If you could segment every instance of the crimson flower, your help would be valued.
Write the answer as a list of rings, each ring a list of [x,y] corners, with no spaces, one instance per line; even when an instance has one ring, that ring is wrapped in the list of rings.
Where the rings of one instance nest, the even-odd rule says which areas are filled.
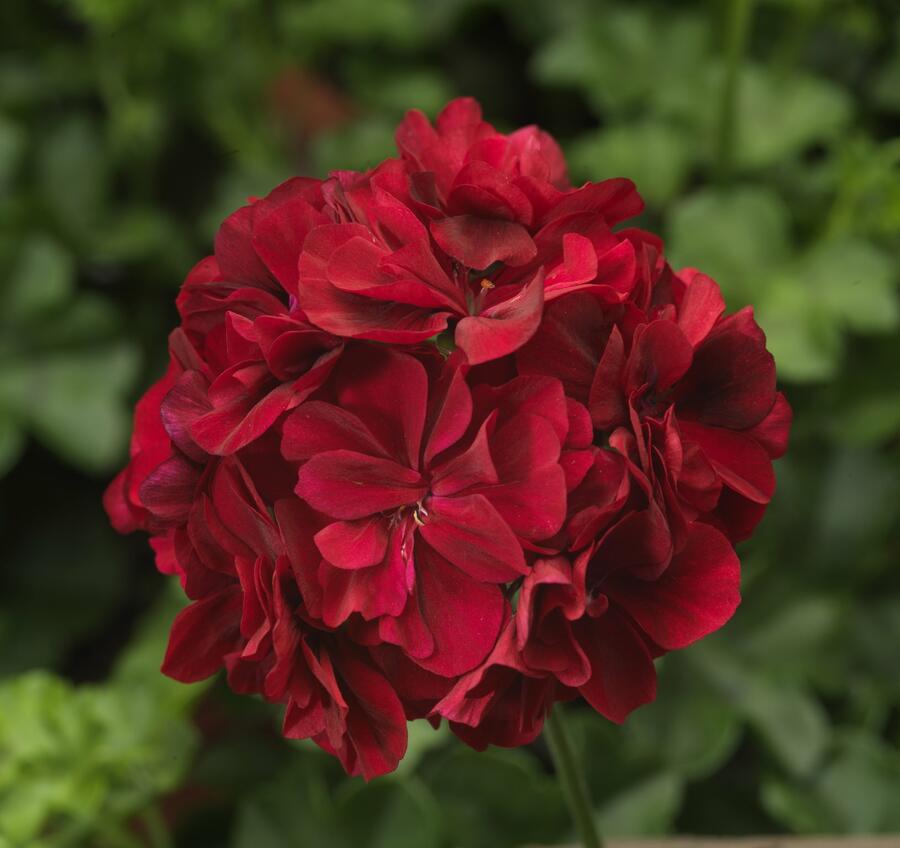
[[[117,531],[148,531],[159,571],[178,577],[189,602],[174,622],[162,671],[181,681],[195,681],[225,669],[230,687],[284,705],[284,735],[311,739],[366,780],[394,769],[405,752],[408,720],[447,721],[455,734],[475,748],[524,745],[536,737],[554,703],[579,697],[615,723],[656,695],[655,658],[690,644],[725,624],[739,603],[739,562],[733,545],[751,534],[775,492],[772,461],[785,452],[792,412],[776,385],[775,364],[749,308],[728,316],[717,283],[696,270],[673,271],[658,237],[620,224],[643,208],[631,181],[614,179],[572,188],[556,141],[534,126],[504,135],[485,122],[474,100],[454,100],[433,123],[414,111],[397,130],[398,155],[364,173],[336,172],[324,180],[296,178],[238,210],[221,225],[212,254],[189,273],[177,299],[180,323],[169,339],[170,367],[137,404],[129,463],[110,485],[103,502]]]

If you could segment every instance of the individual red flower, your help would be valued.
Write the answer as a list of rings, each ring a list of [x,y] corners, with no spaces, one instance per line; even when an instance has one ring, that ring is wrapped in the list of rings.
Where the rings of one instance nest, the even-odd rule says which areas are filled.
[[[397,130],[398,156],[364,173],[336,172],[323,181],[296,177],[226,218],[215,240],[214,253],[191,270],[177,299],[181,325],[169,336],[169,370],[137,404],[129,465],[110,484],[103,502],[116,529],[149,531],[159,570],[178,577],[189,602],[173,624],[162,670],[177,680],[194,681],[225,669],[230,687],[284,705],[284,735],[311,739],[366,780],[394,769],[405,752],[407,720],[446,721],[472,747],[525,745],[536,737],[554,703],[580,697],[615,723],[656,695],[655,657],[690,644],[726,623],[739,601],[739,563],[732,544],[751,534],[775,491],[772,461],[786,450],[791,408],[776,388],[774,362],[749,308],[729,316],[717,284],[697,271],[673,272],[655,235],[617,226],[643,208],[631,181],[617,179],[571,188],[557,143],[535,126],[504,135],[485,122],[474,100],[453,101],[433,123],[411,112]]]
[[[323,560],[318,579],[323,592],[322,618],[329,627],[338,627],[354,614],[377,624],[378,640],[399,646],[422,667],[446,677],[469,671],[489,654],[508,612],[503,587],[528,572],[523,545],[553,537],[562,527],[566,509],[566,483],[559,456],[568,431],[568,407],[559,382],[546,378],[519,378],[499,388],[470,389],[461,366],[449,364],[441,375],[429,375],[426,365],[411,355],[384,348],[358,347],[344,356],[330,384],[330,402],[315,400],[301,405],[284,423],[283,457],[301,462],[295,493],[328,520],[314,538]],[[468,638],[457,638],[461,628]]]

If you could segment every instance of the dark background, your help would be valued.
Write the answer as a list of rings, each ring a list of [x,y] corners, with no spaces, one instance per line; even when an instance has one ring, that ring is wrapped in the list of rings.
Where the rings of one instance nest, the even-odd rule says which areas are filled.
[[[365,787],[311,747],[281,741],[276,710],[230,694],[221,682],[186,688],[157,673],[179,592],[154,571],[145,539],[116,537],[99,504],[104,486],[125,459],[132,403],[162,369],[178,284],[194,262],[209,252],[217,223],[232,209],[292,174],[372,165],[391,152],[393,128],[407,107],[433,114],[452,96],[474,94],[501,130],[536,121],[562,140],[576,181],[622,175],[635,179],[649,206],[640,223],[665,235],[675,265],[697,264],[720,281],[732,309],[754,302],[796,414],[792,450],[778,468],[780,491],[758,535],[742,548],[745,602],[726,631],[661,663],[661,697],[619,729],[577,707],[569,710],[603,829],[611,834],[900,831],[900,309],[900,6],[894,1],[788,0],[666,3],[559,0],[267,0],[2,0],[0,24],[0,848],[82,846],[497,848],[569,839],[568,820],[543,747],[477,755],[429,727],[412,727],[411,750],[398,775]]]

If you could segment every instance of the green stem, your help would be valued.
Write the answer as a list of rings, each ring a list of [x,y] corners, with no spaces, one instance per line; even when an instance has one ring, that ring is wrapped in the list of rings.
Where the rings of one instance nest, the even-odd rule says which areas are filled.
[[[578,766],[566,728],[561,705],[557,704],[548,717],[545,726],[545,733],[556,767],[557,777],[561,786],[582,841],[583,848],[602,848],[603,843],[595,824],[591,802],[584,777]]]
[[[737,123],[740,71],[745,52],[750,25],[751,0],[729,0],[727,14],[725,38],[725,70],[722,88],[719,117],[716,164],[719,183],[725,185],[729,182],[732,174],[735,142],[737,135]]]
[[[147,809],[143,811],[140,817],[144,825],[151,848],[173,848],[173,842],[164,818],[159,808],[154,805],[150,805]]]

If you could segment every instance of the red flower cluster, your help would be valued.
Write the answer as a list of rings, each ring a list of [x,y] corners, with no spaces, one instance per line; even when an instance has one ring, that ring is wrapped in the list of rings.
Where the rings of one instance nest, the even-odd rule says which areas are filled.
[[[718,285],[698,271],[673,272],[656,237],[636,229],[611,229],[643,208],[632,183],[622,178],[570,188],[557,143],[533,126],[504,136],[484,121],[474,100],[452,102],[432,125],[418,112],[409,113],[396,134],[400,155],[366,173],[336,172],[328,180],[294,179],[228,217],[217,235],[214,253],[191,271],[177,300],[182,324],[171,336],[169,372],[138,403],[130,462],[107,491],[106,507],[117,530],[148,530],[161,572],[178,575],[191,602],[174,622],[163,671],[178,680],[195,681],[225,667],[231,688],[285,704],[284,734],[311,739],[339,757],[347,771],[370,778],[393,769],[405,752],[407,719],[445,720],[471,746],[521,745],[535,738],[552,703],[580,696],[614,722],[655,696],[654,657],[691,643],[723,625],[739,603],[739,563],[732,544],[750,535],[775,490],[771,460],[784,452],[792,413],[775,386],[775,365],[749,308],[727,318]]]

